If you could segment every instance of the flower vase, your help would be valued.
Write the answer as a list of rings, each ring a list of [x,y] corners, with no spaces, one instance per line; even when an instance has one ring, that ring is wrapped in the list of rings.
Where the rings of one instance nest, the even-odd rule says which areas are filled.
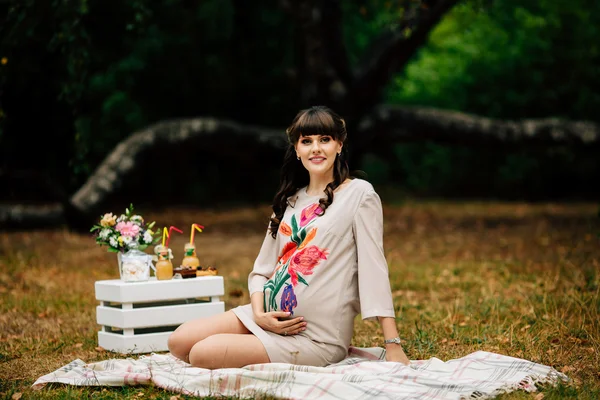
[[[152,266],[152,257],[144,252],[137,249],[131,249],[124,253],[121,252],[117,253],[120,277],[124,282],[143,282],[149,280],[150,274],[150,269]]]

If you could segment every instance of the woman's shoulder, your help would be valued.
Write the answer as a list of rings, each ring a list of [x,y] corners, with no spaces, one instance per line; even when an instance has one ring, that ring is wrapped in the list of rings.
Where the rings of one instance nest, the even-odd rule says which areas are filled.
[[[351,187],[355,194],[359,194],[363,195],[369,193],[375,193],[375,190],[371,183],[363,179],[358,178],[354,178],[351,183]]]

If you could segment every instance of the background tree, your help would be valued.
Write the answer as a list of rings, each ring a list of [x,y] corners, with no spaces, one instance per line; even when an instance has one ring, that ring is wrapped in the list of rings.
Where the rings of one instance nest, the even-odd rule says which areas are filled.
[[[585,0],[569,2],[545,0],[529,6],[512,0],[505,2],[464,1],[453,9],[454,1],[307,1],[254,2],[252,7],[241,1],[134,0],[110,6],[97,0],[75,0],[47,3],[33,1],[0,3],[6,16],[2,28],[2,112],[0,144],[2,163],[0,182],[7,189],[5,201],[60,201],[68,205],[113,149],[136,132],[155,139],[158,147],[139,146],[142,151],[132,159],[137,167],[133,175],[125,162],[106,171],[112,188],[122,188],[111,201],[148,197],[148,190],[160,182],[164,191],[152,194],[152,204],[269,201],[280,158],[273,147],[281,144],[281,131],[298,109],[316,103],[329,104],[347,117],[350,127],[353,166],[365,169],[375,184],[393,186],[419,195],[528,197],[595,196],[598,191],[587,183],[600,175],[595,154],[599,128],[592,123],[516,120],[525,117],[556,117],[595,120],[598,99],[597,52],[593,49],[598,5]],[[419,108],[424,105],[469,112],[496,120]],[[588,143],[586,151],[571,147]],[[45,150],[60,142],[57,152]],[[221,183],[238,181],[236,188]],[[42,150],[31,148],[35,139]],[[567,23],[577,29],[561,29]]]

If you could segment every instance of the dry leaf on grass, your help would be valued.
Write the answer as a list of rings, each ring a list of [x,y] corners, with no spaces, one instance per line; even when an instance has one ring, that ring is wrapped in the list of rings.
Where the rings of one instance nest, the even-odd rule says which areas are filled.
[[[98,346],[94,349],[98,352],[104,352],[105,350],[103,347],[99,346]]]
[[[74,345],[74,347],[79,348],[81,348],[83,345],[83,343],[78,343]]]
[[[544,394],[543,393],[539,393],[534,396],[534,400],[542,400],[544,398]]]
[[[180,396],[178,395],[174,396],[171,396],[169,400],[179,400],[180,398]]]
[[[531,325],[526,325],[519,330],[522,332],[523,332],[531,327]]]
[[[13,400],[17,400],[21,399],[22,395],[22,393],[18,392],[16,393],[14,393],[11,398]]]

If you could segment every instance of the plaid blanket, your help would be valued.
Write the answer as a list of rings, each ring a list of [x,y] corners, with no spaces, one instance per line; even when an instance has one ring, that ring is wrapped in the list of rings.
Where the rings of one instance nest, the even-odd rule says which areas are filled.
[[[478,351],[461,358],[444,362],[436,358],[411,362],[410,366],[384,361],[385,350],[381,348],[351,348],[348,358],[339,363],[325,367],[315,367],[273,363],[252,365],[242,368],[210,370],[192,367],[168,354],[154,354],[133,359],[114,359],[88,364],[78,359],[49,374],[39,378],[33,385],[33,389],[40,389],[50,382],[88,386],[155,385],[170,391],[197,396],[236,396],[241,398],[256,397],[267,395],[284,399],[323,399],[327,400],[352,399],[488,399],[514,390],[537,391],[536,384],[555,384],[561,381],[569,381],[566,376],[550,367],[525,360],[488,352]]]

